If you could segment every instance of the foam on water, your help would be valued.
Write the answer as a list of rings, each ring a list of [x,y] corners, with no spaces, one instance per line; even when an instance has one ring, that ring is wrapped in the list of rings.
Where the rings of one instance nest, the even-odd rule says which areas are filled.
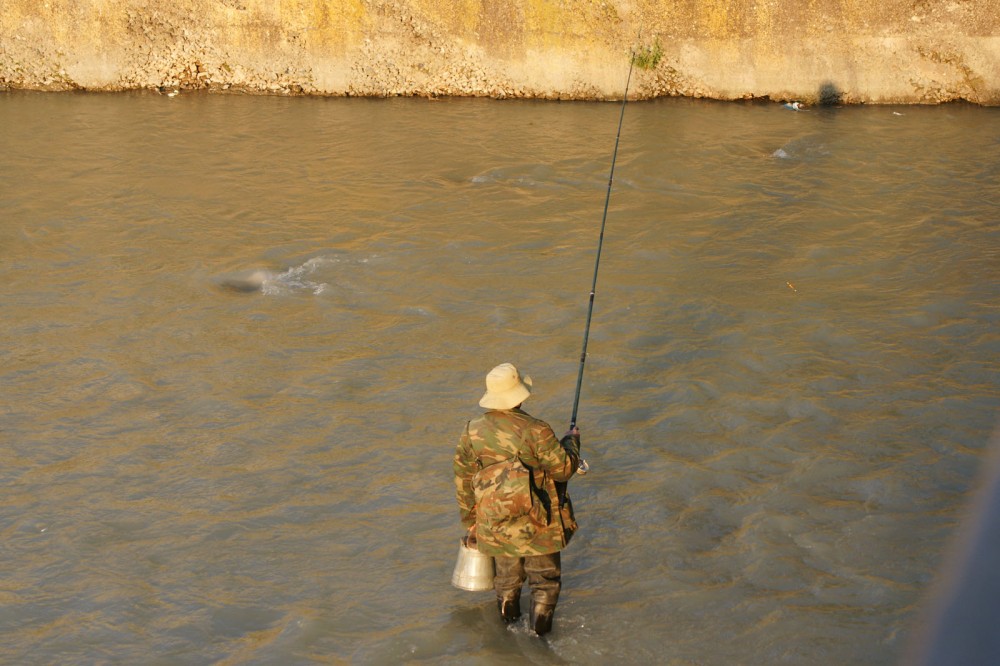
[[[267,276],[262,285],[262,292],[266,295],[282,295],[290,292],[301,291],[307,291],[317,295],[321,294],[328,288],[328,284],[321,282],[315,282],[309,279],[312,274],[326,266],[334,263],[334,259],[320,256],[311,258],[300,265],[291,267],[277,274]]]

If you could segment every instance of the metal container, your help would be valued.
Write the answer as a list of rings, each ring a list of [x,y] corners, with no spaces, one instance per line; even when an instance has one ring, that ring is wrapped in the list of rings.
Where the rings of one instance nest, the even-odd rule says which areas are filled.
[[[460,542],[457,560],[451,580],[453,586],[468,591],[483,591],[493,589],[493,582],[495,574],[494,558],[480,552],[475,548],[467,547],[464,537]]]

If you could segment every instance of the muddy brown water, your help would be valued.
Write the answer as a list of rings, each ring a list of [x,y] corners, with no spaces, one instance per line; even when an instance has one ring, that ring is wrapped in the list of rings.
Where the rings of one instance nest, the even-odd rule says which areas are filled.
[[[6,663],[296,664],[357,663],[887,664],[901,656],[977,478],[1000,404],[998,301],[1000,278],[1000,114],[970,106],[811,109],[669,100],[628,105],[608,219],[580,412],[584,451],[594,470],[571,485],[582,528],[564,554],[564,592],[549,640],[499,625],[489,595],[457,591],[448,584],[460,534],[449,469],[454,445],[493,364],[511,360],[534,378],[536,393],[525,407],[561,431],[568,422],[619,107],[615,104],[469,100],[290,99],[189,95],[0,94],[0,434],[2,445],[0,660]]]

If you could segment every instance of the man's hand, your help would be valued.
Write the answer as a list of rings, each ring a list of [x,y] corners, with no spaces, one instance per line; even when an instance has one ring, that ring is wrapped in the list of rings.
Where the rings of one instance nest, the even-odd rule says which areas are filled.
[[[477,548],[476,526],[474,523],[470,528],[466,537],[465,538],[465,543],[467,547],[472,548]]]
[[[564,434],[564,438],[570,436],[577,438],[581,437],[580,436],[580,431],[577,426],[573,426]]]

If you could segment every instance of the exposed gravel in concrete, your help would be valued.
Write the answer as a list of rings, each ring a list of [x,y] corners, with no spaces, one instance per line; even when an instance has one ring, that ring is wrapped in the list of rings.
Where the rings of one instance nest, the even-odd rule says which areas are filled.
[[[982,104],[1000,104],[1000,0],[884,0],[867,4],[837,0],[750,0],[677,2],[672,0],[512,0],[508,2],[458,3],[450,0],[128,0],[6,0],[0,16],[0,89],[69,90],[201,90],[291,95],[530,97],[552,99],[620,99],[631,53],[638,48],[647,66],[636,71],[631,90],[636,97],[683,96],[729,99],[759,98],[850,103],[934,103],[962,99]]]

